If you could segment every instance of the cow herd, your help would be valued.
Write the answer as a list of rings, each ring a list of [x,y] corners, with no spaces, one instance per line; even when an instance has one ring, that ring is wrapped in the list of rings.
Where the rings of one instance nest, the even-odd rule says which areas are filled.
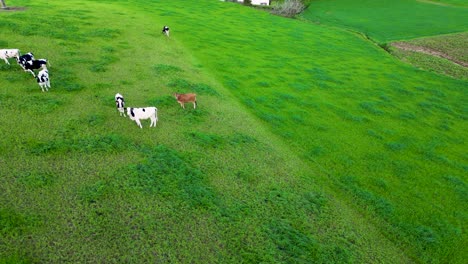
[[[48,72],[46,59],[40,59],[36,60],[31,52],[21,55],[19,49],[0,49],[0,59],[4,60],[6,64],[10,65],[8,59],[15,58],[18,64],[22,67],[24,71],[29,72],[35,77],[42,91],[47,91],[50,86],[49,74]],[[140,120],[151,119],[150,127],[155,127],[158,120],[157,112],[158,110],[155,106],[147,107],[125,107],[125,102],[123,97],[119,92],[115,96],[116,107],[121,116],[128,116],[131,120],[135,121],[140,128],[143,128]],[[196,94],[192,93],[184,94],[175,93],[174,97],[184,110],[185,108],[185,103],[192,103],[195,110],[196,107]],[[169,37],[169,26],[164,26],[162,30],[163,34]],[[34,71],[41,69],[36,75]]]
[[[125,107],[125,101],[123,96],[118,92],[115,96],[115,100],[116,106],[120,116],[126,117],[126,115],[132,120],[136,122],[139,127],[142,128],[142,124],[141,124],[140,120],[150,119],[151,123],[150,122],[150,127],[155,127],[158,120],[158,116],[157,113],[158,109],[154,106],[148,107],[138,107],[140,108],[132,107]],[[185,94],[181,94],[175,93],[174,95],[177,101],[184,110],[185,108],[185,103],[193,103],[194,109],[196,109],[196,94],[192,93]]]
[[[16,59],[18,64],[22,67],[25,72],[30,72],[36,79],[42,91],[48,91],[48,88],[50,88],[50,84],[49,75],[47,67],[47,59],[40,59],[36,60],[31,52],[21,55],[19,49],[0,49],[0,59],[4,60],[6,64],[10,65],[8,59],[12,58]],[[36,76],[34,70],[38,70],[41,69]]]

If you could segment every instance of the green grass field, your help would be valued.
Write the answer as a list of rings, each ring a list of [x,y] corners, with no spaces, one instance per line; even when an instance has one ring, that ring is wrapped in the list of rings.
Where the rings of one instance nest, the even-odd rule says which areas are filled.
[[[464,263],[466,252],[467,188],[467,82],[416,69],[396,59],[362,36],[343,29],[273,16],[265,12],[221,1],[46,1],[11,0],[7,5],[28,7],[22,12],[0,12],[0,47],[20,49],[48,59],[52,87],[49,93],[42,93],[34,79],[11,60],[9,66],[0,61],[0,179],[0,263],[349,263]],[[156,128],[149,128],[149,121],[143,123],[143,130],[127,118],[119,117],[113,100],[116,92],[123,93],[128,106],[158,106],[160,119]],[[175,92],[197,92],[198,108],[182,110],[171,94]],[[412,32],[434,35],[465,30],[455,16],[453,23]],[[171,38],[166,38],[159,31],[166,24],[171,27]],[[408,29],[400,24],[392,24],[401,32]],[[400,39],[396,33],[381,39]]]
[[[408,44],[426,51],[426,52],[420,52],[410,49],[403,49],[394,46],[395,44],[386,45],[386,49],[394,56],[419,68],[453,77],[457,79],[468,80],[468,68],[463,65],[468,65],[468,55],[466,52],[466,43],[468,43],[468,33],[463,33],[443,35],[432,37],[426,37],[409,40],[402,42],[398,42],[397,44]],[[436,52],[436,56],[432,55],[431,52]]]
[[[391,41],[411,39],[421,37],[468,31],[468,26],[465,19],[468,15],[468,5],[466,1],[462,0],[403,0],[381,1],[364,0],[356,4],[356,1],[348,0],[317,0],[311,2],[309,7],[302,16],[306,20],[311,21],[315,23],[351,29],[364,35],[379,43],[385,43]]]

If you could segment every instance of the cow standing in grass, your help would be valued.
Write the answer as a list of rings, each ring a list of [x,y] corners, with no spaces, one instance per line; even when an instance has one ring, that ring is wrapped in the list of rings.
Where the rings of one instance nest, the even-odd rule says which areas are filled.
[[[42,90],[43,93],[44,91],[45,88],[45,91],[48,91],[48,88],[50,88],[50,81],[48,72],[47,68],[43,67],[45,68],[41,70],[36,77],[37,79],[37,81]]]
[[[46,68],[47,62],[47,60],[45,59],[40,59],[38,60],[32,60],[28,62],[26,62],[24,66],[25,70],[25,71],[30,72],[35,78],[35,74],[33,70],[36,70],[42,68]]]
[[[119,110],[120,116],[126,117],[124,109],[125,107],[125,102],[123,96],[119,93],[118,92],[115,96],[115,101],[118,112]]]
[[[20,52],[19,49],[0,49],[0,59],[2,59],[4,60],[6,64],[10,65],[9,61],[7,60],[10,58],[16,58],[18,61],[20,54],[19,56]]]
[[[197,104],[196,99],[196,94],[192,93],[182,94],[175,93],[174,95],[177,101],[181,106],[184,110],[185,108],[185,103],[187,103],[192,102],[193,104],[194,109],[195,109]]]
[[[127,112],[127,114],[131,120],[134,120],[140,128],[142,128],[142,124],[141,124],[140,120],[148,119],[152,120],[151,121],[150,127],[154,126],[155,127],[158,120],[157,109],[156,107],[146,107],[142,108],[126,108]]]
[[[169,37],[169,27],[168,26],[164,26],[162,30],[162,33],[168,37]]]
[[[26,71],[25,65],[28,63],[31,64],[31,63],[34,59],[34,56],[32,52],[28,52],[28,53],[21,55],[17,60],[18,64]]]

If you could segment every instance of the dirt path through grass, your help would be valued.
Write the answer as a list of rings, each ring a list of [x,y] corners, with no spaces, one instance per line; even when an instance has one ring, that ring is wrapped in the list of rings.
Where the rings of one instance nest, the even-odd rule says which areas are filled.
[[[449,55],[445,53],[429,48],[410,44],[402,42],[396,42],[391,44],[393,46],[397,48],[409,51],[418,52],[442,58],[444,58],[464,67],[468,67],[468,63],[465,62],[452,57]]]
[[[437,2],[432,1],[428,0],[416,0],[419,2],[430,4],[438,5],[443,6],[451,6],[450,4]]]

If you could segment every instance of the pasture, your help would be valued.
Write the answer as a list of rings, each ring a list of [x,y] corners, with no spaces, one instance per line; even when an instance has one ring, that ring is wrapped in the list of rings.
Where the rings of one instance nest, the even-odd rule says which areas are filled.
[[[467,188],[466,119],[467,82],[416,69],[399,61],[361,35],[339,28],[278,17],[236,4],[208,0],[196,1],[48,1],[11,0],[7,5],[27,7],[22,12],[0,12],[0,48],[18,48],[24,53],[32,50],[36,58],[48,58],[51,87],[47,93],[42,92],[34,79],[11,60],[11,66],[0,63],[0,180],[0,263],[168,263],[462,263],[467,257],[466,248]],[[127,107],[157,106],[159,120],[156,128],[150,128],[148,119],[141,130],[131,119],[119,116],[113,97],[118,91],[124,96]],[[182,109],[173,96],[175,92],[197,94],[197,108]],[[463,30],[456,20],[439,31]],[[164,25],[171,26],[170,39],[160,33]],[[395,34],[378,39],[399,39],[403,35]],[[429,25],[432,36],[441,33]]]
[[[311,1],[310,7],[302,14],[302,18],[313,22],[319,24],[351,29],[372,39],[378,43],[383,43],[391,41],[404,40],[450,33],[465,32],[468,30],[468,26],[466,22],[466,18],[468,14],[468,3],[463,0],[400,0],[386,1],[382,1],[362,0],[358,6],[351,0],[338,0],[334,1],[324,0]]]
[[[464,32],[465,33],[450,34],[430,37],[426,37],[400,42],[392,43],[386,46],[387,50],[396,57],[417,67],[423,69],[454,77],[455,79],[468,80],[468,55],[466,52],[466,46],[468,42],[468,33]]]

